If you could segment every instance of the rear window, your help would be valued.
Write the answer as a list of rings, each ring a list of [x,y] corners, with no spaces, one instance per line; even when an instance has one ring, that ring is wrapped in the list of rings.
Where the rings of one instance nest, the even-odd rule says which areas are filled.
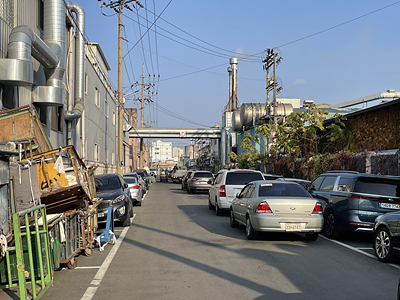
[[[95,180],[96,190],[99,191],[112,190],[121,188],[120,180],[116,177],[96,177]]]
[[[193,177],[200,178],[211,178],[213,177],[212,174],[213,173],[195,173]]]
[[[133,184],[137,182],[137,179],[134,177],[125,177],[123,178],[126,183]]]
[[[264,183],[266,184],[261,184],[259,188],[259,196],[262,197],[278,196],[289,197],[311,197],[311,195],[302,187],[296,184],[282,184]]]
[[[264,179],[261,173],[255,172],[228,172],[227,175],[225,184],[228,185],[244,185],[252,181],[260,180],[264,180]]]
[[[400,181],[395,179],[376,178],[370,177],[360,177],[356,182],[354,188],[354,192],[362,193],[379,195],[393,197],[400,197]]]

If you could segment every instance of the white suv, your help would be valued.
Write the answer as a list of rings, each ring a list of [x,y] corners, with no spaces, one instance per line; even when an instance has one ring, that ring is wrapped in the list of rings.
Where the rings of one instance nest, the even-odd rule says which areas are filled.
[[[215,178],[214,182],[209,191],[209,195],[208,204],[210,210],[215,209],[216,215],[218,216],[222,215],[222,210],[229,210],[232,201],[245,185],[249,182],[259,180],[264,180],[263,174],[259,171],[255,170],[243,169],[231,169],[229,170],[225,169],[219,171]]]

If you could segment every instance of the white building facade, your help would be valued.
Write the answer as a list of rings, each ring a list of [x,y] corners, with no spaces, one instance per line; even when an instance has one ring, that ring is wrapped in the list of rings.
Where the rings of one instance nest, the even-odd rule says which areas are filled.
[[[157,141],[152,143],[151,152],[151,158],[152,162],[157,162],[161,161],[162,162],[166,162],[167,160],[171,160],[173,159],[173,155],[172,142],[164,142],[160,140]]]

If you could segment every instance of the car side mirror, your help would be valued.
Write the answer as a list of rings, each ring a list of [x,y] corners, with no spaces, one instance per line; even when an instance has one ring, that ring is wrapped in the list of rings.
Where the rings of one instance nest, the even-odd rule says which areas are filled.
[[[124,188],[128,188],[128,184],[126,183],[124,183]]]
[[[236,198],[240,198],[240,193],[237,193],[236,196]]]

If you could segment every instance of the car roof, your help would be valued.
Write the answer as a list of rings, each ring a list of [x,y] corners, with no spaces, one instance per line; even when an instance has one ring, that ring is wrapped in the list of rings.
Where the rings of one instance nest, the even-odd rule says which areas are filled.
[[[95,175],[95,178],[105,178],[118,176],[117,177],[120,175],[116,173],[110,173],[112,174],[103,174]]]

